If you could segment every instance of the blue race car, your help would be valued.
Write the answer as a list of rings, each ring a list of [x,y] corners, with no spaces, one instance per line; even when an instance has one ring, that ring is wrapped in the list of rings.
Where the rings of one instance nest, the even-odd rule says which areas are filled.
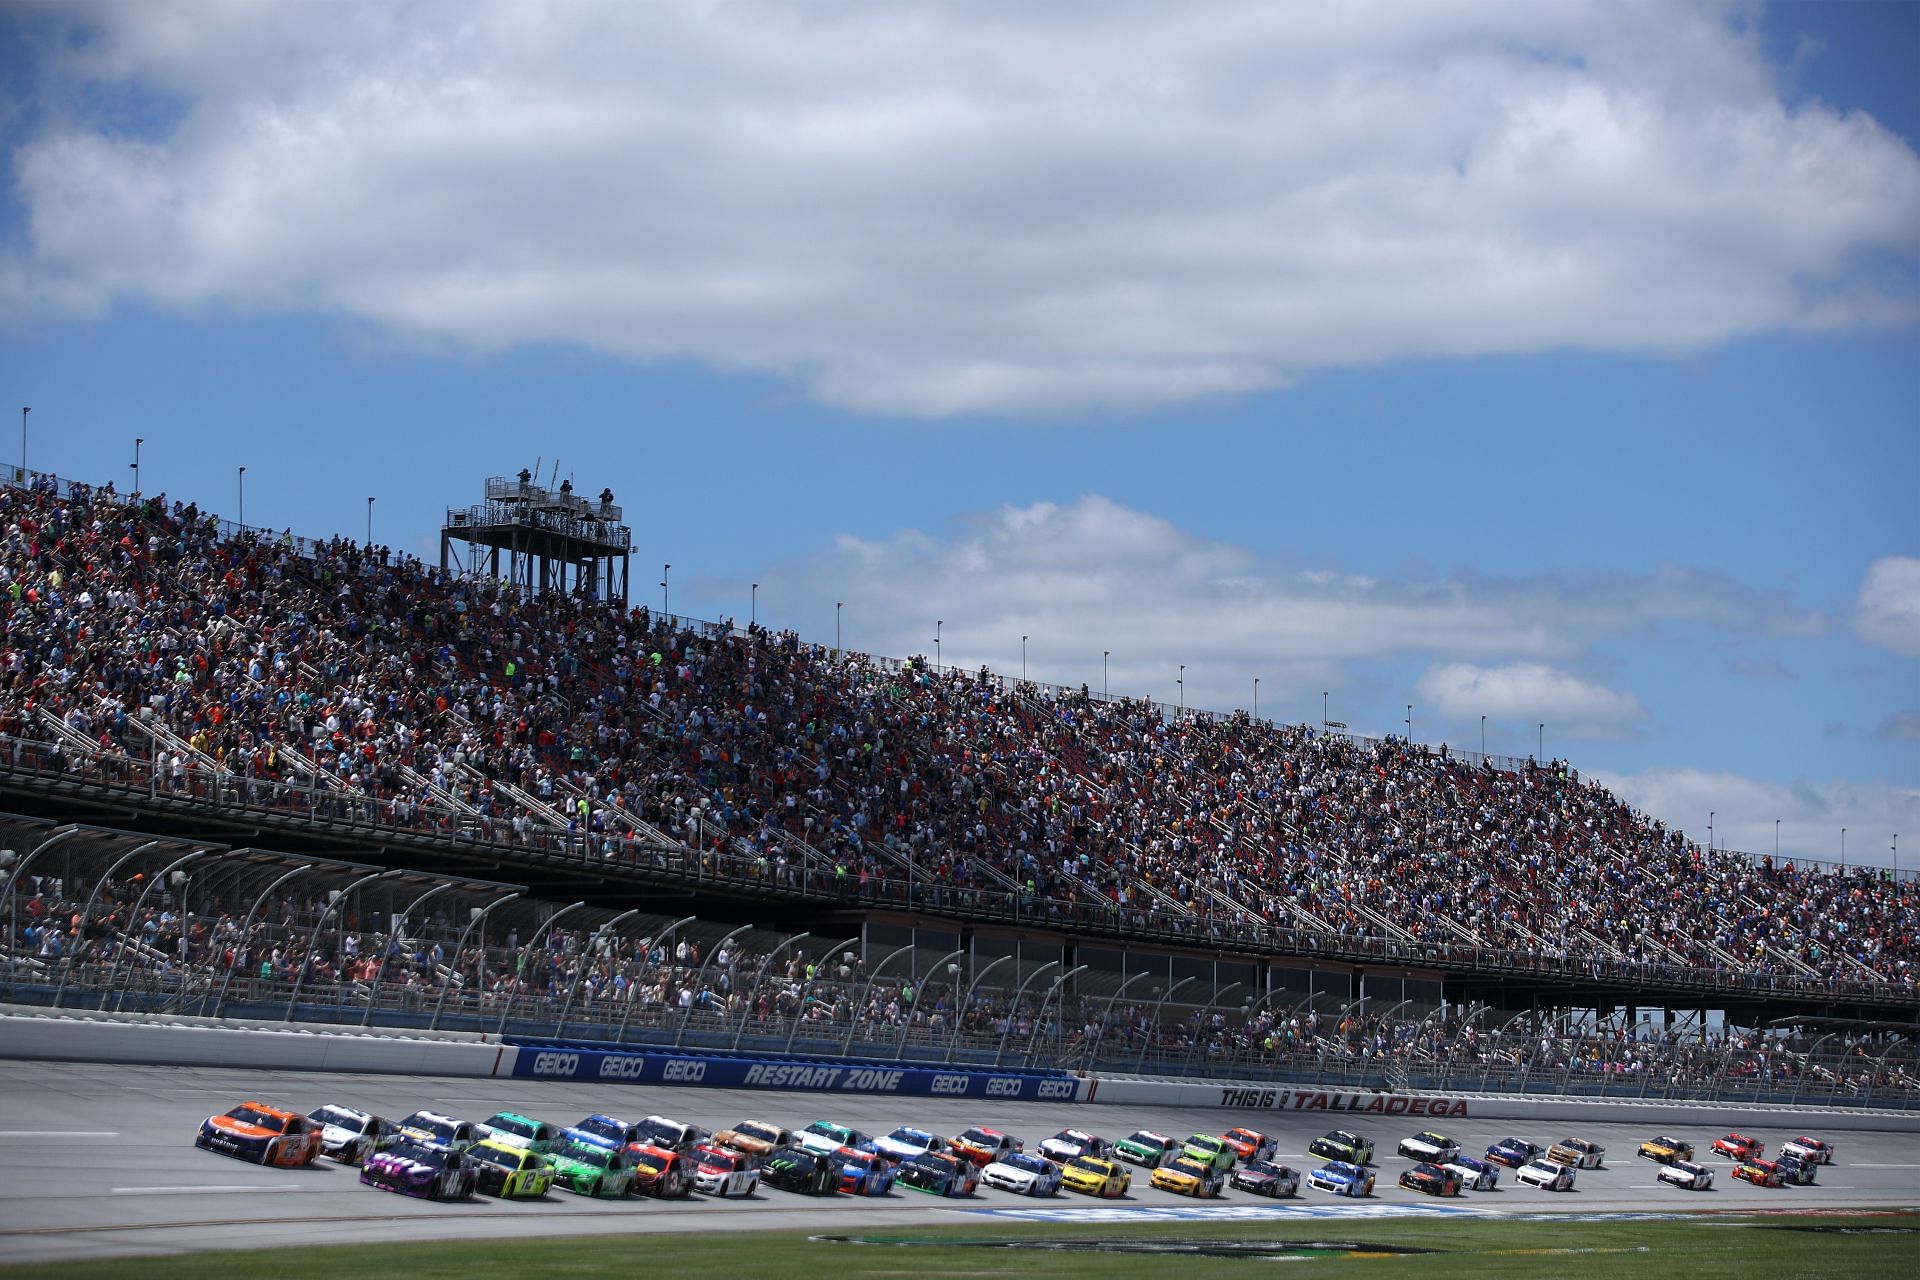
[[[1342,1161],[1333,1161],[1309,1173],[1308,1182],[1311,1187],[1338,1195],[1360,1198],[1372,1195],[1375,1183],[1375,1175],[1363,1167]]]
[[[645,1125],[595,1113],[585,1118],[576,1125],[562,1131],[562,1143],[573,1142],[585,1145],[617,1150],[631,1143],[646,1140]]]
[[[1520,1168],[1541,1154],[1543,1150],[1537,1144],[1509,1136],[1498,1141],[1487,1149],[1485,1158],[1512,1168]]]
[[[886,1196],[892,1189],[896,1175],[894,1166],[881,1154],[842,1147],[831,1157],[839,1167],[839,1191],[846,1194],[867,1197]]]
[[[1447,1162],[1447,1166],[1460,1174],[1465,1188],[1476,1191],[1490,1191],[1498,1188],[1499,1170],[1489,1162],[1463,1155]]]
[[[950,1145],[947,1139],[925,1130],[908,1126],[902,1126],[873,1142],[872,1148],[892,1162],[900,1163],[929,1152],[943,1152],[948,1150]]]

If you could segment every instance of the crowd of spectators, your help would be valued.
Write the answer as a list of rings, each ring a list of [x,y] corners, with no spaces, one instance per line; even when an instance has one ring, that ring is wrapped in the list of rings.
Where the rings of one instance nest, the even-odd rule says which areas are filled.
[[[509,843],[559,837],[608,860],[723,856],[775,881],[824,877],[848,893],[1002,894],[1157,925],[1208,921],[1559,959],[1913,988],[1920,971],[1920,898],[1913,881],[1703,848],[1557,761],[1502,770],[1396,739],[1370,742],[1235,716],[1168,715],[1150,703],[1008,682],[993,675],[843,653],[760,628],[704,627],[559,592],[530,599],[509,584],[446,574],[382,548],[228,528],[193,505],[45,481],[0,490],[0,733],[71,769],[109,776],[142,767],[172,791],[226,787],[251,800],[297,783],[402,825],[465,831]]]

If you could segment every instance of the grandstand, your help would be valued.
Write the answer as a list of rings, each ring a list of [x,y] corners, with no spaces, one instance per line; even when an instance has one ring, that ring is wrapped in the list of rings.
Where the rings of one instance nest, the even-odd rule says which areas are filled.
[[[371,547],[235,527],[191,506],[32,475],[1,491],[0,789],[8,804],[5,960],[16,999],[378,1018],[652,1037],[916,1055],[1192,1069],[1230,1061],[1274,1078],[1464,1079],[1490,1086],[1909,1091],[1920,907],[1914,879],[1701,849],[1560,762],[1498,760],[1186,710],[825,648],[790,633],[706,623],[436,568]],[[132,873],[153,906],[127,901]]]

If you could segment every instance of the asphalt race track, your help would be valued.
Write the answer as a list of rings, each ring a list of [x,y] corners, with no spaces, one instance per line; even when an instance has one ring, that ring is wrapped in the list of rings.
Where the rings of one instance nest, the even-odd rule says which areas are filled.
[[[1401,1190],[1393,1183],[1407,1162],[1391,1154],[1395,1142],[1425,1126],[1423,1121],[1182,1108],[1016,1103],[620,1086],[535,1081],[247,1071],[0,1061],[0,1254],[8,1263],[352,1242],[597,1233],[674,1232],[776,1228],[823,1230],[956,1222],[992,1210],[1037,1209],[1094,1215],[1170,1210],[1208,1216],[1239,1210],[1304,1216],[1314,1211],[1417,1212],[1455,1205]],[[1221,1201],[1199,1203],[1152,1189],[1139,1169],[1128,1200],[1099,1203],[1067,1192],[1046,1202],[988,1190],[968,1201],[943,1201],[902,1190],[874,1200],[810,1199],[770,1190],[738,1201],[588,1201],[557,1190],[545,1202],[430,1204],[360,1186],[356,1170],[321,1161],[303,1170],[266,1169],[196,1149],[190,1143],[201,1119],[249,1097],[306,1111],[325,1102],[346,1103],[397,1119],[422,1106],[477,1120],[507,1108],[568,1125],[595,1111],[636,1118],[654,1111],[716,1129],[753,1116],[796,1127],[828,1117],[878,1135],[906,1122],[949,1134],[979,1123],[1004,1129],[1034,1143],[1071,1124],[1116,1140],[1143,1126],[1178,1137],[1244,1123],[1277,1134],[1284,1162],[1306,1168],[1305,1143],[1331,1127],[1351,1125],[1376,1142],[1380,1185],[1373,1199],[1357,1203],[1304,1189],[1297,1200],[1276,1203],[1231,1190]],[[1498,1192],[1464,1196],[1458,1204],[1483,1212],[1561,1212],[1894,1207],[1920,1205],[1920,1144],[1912,1133],[1845,1131],[1827,1134],[1839,1153],[1814,1186],[1762,1190],[1732,1180],[1727,1162],[1703,1157],[1719,1174],[1712,1192],[1690,1193],[1655,1183],[1653,1166],[1632,1154],[1647,1132],[1621,1125],[1594,1125],[1576,1133],[1608,1147],[1607,1168],[1581,1172],[1576,1192],[1555,1195],[1520,1185],[1504,1170]],[[1450,1120],[1436,1125],[1473,1153],[1513,1130],[1502,1121]],[[1772,1153],[1793,1131],[1751,1128]],[[1676,1134],[1704,1149],[1719,1134],[1696,1127]],[[1517,1133],[1538,1143],[1566,1134]]]

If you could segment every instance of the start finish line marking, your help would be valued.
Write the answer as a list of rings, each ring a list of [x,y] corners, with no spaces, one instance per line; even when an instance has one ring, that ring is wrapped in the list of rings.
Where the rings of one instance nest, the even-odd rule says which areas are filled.
[[[1281,1219],[1370,1219],[1422,1216],[1487,1215],[1488,1211],[1461,1206],[1405,1204],[1316,1204],[1305,1203],[1269,1205],[1087,1206],[987,1208],[965,1211],[978,1215],[1011,1220],[1063,1223],[1115,1223],[1151,1221],[1255,1221]]]

